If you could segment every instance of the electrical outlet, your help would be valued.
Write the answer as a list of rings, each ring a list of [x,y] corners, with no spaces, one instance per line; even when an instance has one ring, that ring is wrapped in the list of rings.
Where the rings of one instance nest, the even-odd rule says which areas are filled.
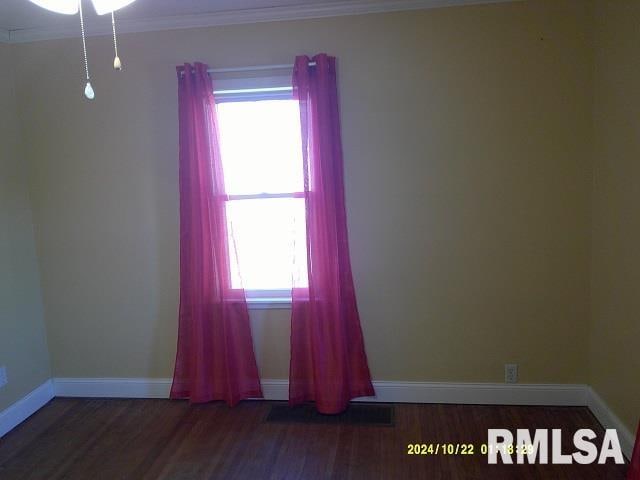
[[[6,368],[4,367],[0,367],[0,388],[6,385],[8,381],[7,379]]]
[[[505,383],[517,383],[518,381],[518,365],[516,364],[505,364]]]

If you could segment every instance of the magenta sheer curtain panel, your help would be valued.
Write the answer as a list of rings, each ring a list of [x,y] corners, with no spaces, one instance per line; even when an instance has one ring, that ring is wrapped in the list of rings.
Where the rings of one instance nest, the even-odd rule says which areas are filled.
[[[314,400],[319,413],[334,414],[344,411],[352,398],[374,395],[364,345],[351,270],[347,231],[343,177],[343,163],[336,79],[335,58],[320,53],[312,59],[306,56],[297,57],[294,67],[293,80],[294,95],[299,101],[301,122],[305,185],[308,279],[308,289],[294,288],[292,296],[290,385],[289,398],[292,405]]]
[[[227,241],[227,224],[225,216],[225,193],[212,82],[204,64],[178,66],[179,128],[180,248],[180,299],[177,355],[171,394],[171,399],[189,399],[193,404],[222,399],[232,406],[243,399],[262,396],[257,367],[254,354],[246,298],[243,290],[231,290],[229,266],[231,256],[235,258]]]

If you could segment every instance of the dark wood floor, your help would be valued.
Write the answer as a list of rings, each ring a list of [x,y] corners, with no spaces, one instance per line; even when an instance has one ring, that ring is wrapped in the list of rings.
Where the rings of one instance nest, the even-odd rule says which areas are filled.
[[[0,441],[0,479],[80,479],[84,480],[107,479],[329,479],[497,479],[624,479],[626,467],[613,465],[525,466],[488,465],[484,455],[460,456],[447,455],[407,456],[407,444],[412,443],[473,443],[477,445],[486,442],[487,428],[563,428],[563,438],[569,441],[577,428],[592,428],[602,435],[602,429],[587,408],[509,407],[441,405],[395,405],[395,427],[264,423],[271,402],[245,402],[232,409],[222,404],[190,406],[185,402],[145,400],[56,399]]]

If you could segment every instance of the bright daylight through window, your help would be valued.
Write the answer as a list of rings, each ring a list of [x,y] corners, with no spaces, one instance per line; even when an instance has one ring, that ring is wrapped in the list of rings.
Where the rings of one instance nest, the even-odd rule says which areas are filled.
[[[306,235],[303,172],[298,102],[288,99],[224,102],[217,104],[222,159],[226,192],[229,197],[226,206],[229,245],[231,256],[237,251],[237,262],[231,257],[231,282],[233,288],[244,288],[249,296],[288,296],[292,287],[307,288]]]

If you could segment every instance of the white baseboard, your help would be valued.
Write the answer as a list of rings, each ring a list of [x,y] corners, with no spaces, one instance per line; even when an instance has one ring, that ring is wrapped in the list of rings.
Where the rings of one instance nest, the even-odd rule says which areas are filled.
[[[0,413],[0,437],[2,437],[25,420],[36,412],[54,398],[54,389],[52,380],[48,380],[24,397]]]
[[[376,393],[376,397],[365,397],[359,400],[366,401],[412,403],[442,403],[465,404],[509,405],[536,405],[573,406],[586,404],[585,385],[557,384],[516,384],[417,382],[375,381],[374,386]]]
[[[289,386],[288,380],[268,379],[264,379],[266,380],[261,380],[261,384],[264,398],[267,400],[288,400]]]
[[[168,398],[172,382],[171,378],[56,378],[52,379],[54,387],[55,396],[60,397],[111,398]],[[272,400],[286,400],[288,396],[288,380],[264,380],[261,382],[265,399]]]
[[[530,405],[581,406],[587,405],[587,385],[531,384],[456,383],[374,381],[376,397],[363,397],[355,401],[380,402],[425,403],[489,404],[504,405]],[[99,379],[53,378],[56,396],[71,397],[145,398],[168,398],[172,379],[147,379],[143,378],[131,379],[105,378]],[[262,385],[265,400],[288,400],[288,380],[264,379]]]
[[[359,398],[354,401],[369,402],[424,403],[484,404],[505,405],[532,405],[581,406],[586,405],[586,385],[526,384],[509,385],[505,384],[481,383],[404,382],[386,381],[373,381],[376,396]],[[288,400],[288,380],[263,380],[262,385],[265,398],[271,400]]]
[[[632,455],[634,444],[634,435],[615,414],[606,403],[593,388],[587,386],[588,403],[588,407],[605,429],[616,429],[621,445],[623,452],[629,460]]]
[[[170,378],[52,378],[56,397],[62,397],[113,398],[169,398],[169,393],[172,381]]]
[[[630,459],[634,443],[633,435],[596,392],[589,385],[575,384],[516,384],[417,382],[373,381],[376,397],[363,397],[355,400],[372,402],[510,405],[588,406],[600,423],[606,428],[616,428],[624,454]],[[0,438],[49,402],[53,397],[136,398],[168,398],[172,380],[167,378],[52,378],[0,414]],[[262,381],[263,397],[268,400],[288,400],[288,380],[266,379]]]

